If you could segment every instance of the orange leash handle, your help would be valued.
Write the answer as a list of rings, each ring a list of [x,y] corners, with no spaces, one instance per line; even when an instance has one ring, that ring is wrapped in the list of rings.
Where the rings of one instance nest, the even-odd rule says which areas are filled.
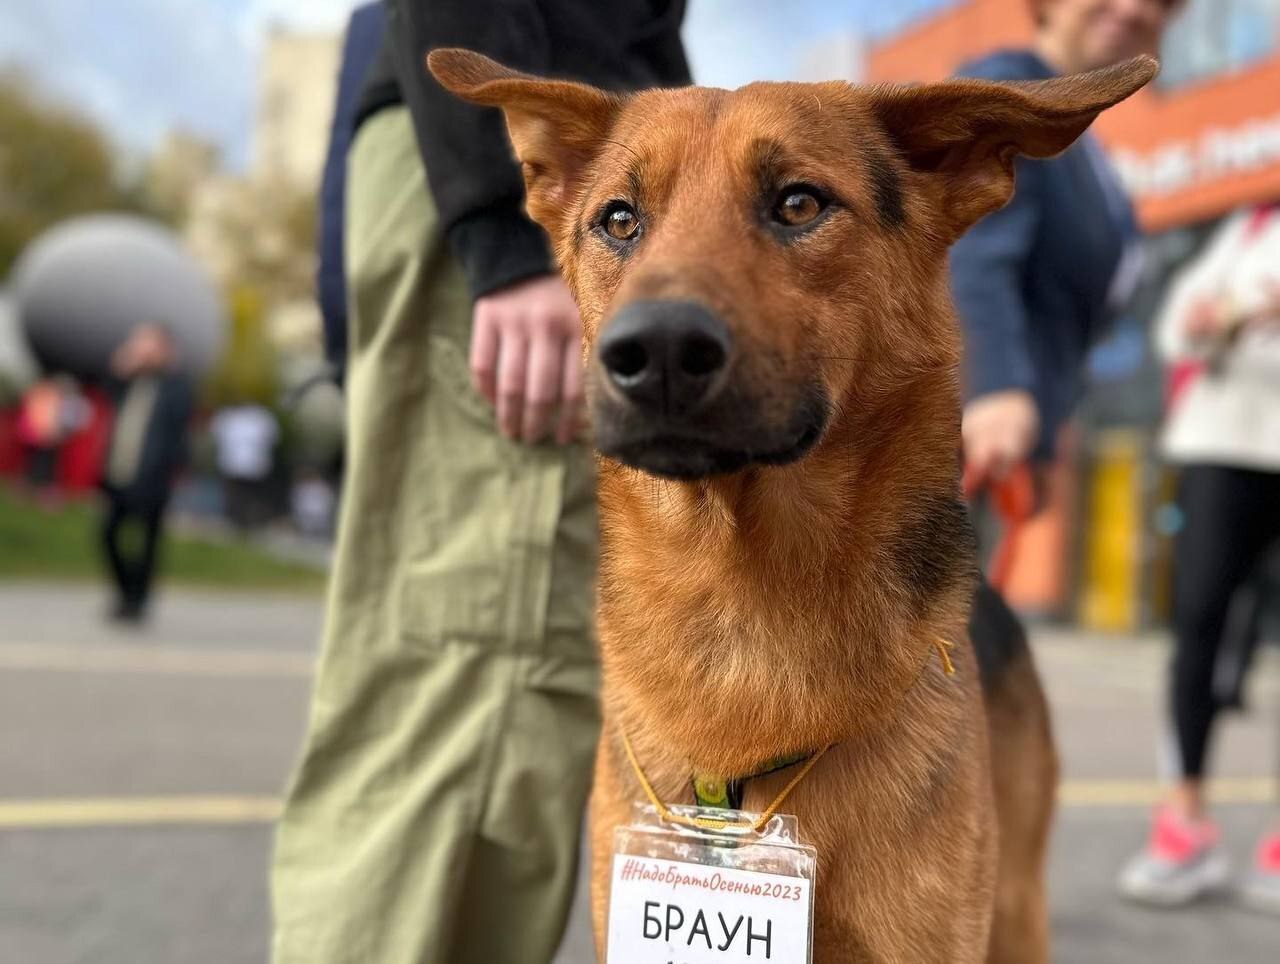
[[[1030,464],[1020,463],[999,481],[975,479],[966,469],[963,482],[964,497],[970,501],[985,488],[991,504],[1002,525],[1003,531],[993,551],[988,566],[987,581],[998,592],[1003,593],[1012,572],[1018,541],[1025,525],[1035,512],[1037,499],[1034,475]]]

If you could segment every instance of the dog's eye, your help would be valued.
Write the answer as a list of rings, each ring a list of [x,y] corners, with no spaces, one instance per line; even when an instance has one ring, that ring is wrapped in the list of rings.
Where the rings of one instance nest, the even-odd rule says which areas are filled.
[[[619,200],[609,205],[604,214],[602,221],[602,227],[611,238],[621,241],[631,240],[639,230],[640,222],[638,215],[630,206]]]
[[[826,206],[826,201],[811,188],[799,185],[794,185],[784,189],[780,194],[772,212],[774,220],[781,224],[792,227],[798,227],[810,223],[822,213]]]

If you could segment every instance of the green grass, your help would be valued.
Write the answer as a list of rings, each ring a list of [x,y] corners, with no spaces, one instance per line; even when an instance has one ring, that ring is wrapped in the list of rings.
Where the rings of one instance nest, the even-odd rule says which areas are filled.
[[[99,510],[93,500],[69,502],[47,510],[0,486],[0,579],[83,581],[103,579],[105,571],[98,542]],[[218,541],[170,532],[163,537],[160,553],[159,577],[163,582],[208,587],[272,591],[315,592],[323,587],[325,574],[314,568],[277,559],[244,542]]]

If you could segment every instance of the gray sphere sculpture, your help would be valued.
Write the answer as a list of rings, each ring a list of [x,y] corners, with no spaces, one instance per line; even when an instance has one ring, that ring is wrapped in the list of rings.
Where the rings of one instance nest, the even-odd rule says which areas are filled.
[[[203,373],[219,358],[227,326],[223,302],[200,265],[184,249],[174,233],[159,224],[128,214],[99,214],[68,220],[48,230],[25,249],[13,268],[10,290],[33,354],[45,369],[93,379],[107,372],[110,356],[138,324],[157,323],[169,329],[177,344],[180,365],[194,376]]]

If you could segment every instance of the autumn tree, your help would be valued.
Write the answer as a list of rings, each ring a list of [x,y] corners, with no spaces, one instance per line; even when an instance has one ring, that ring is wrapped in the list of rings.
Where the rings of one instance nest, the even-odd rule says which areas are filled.
[[[0,73],[0,280],[4,277],[23,248],[46,228],[66,218],[97,210],[137,210],[146,205],[136,185],[123,183],[117,172],[113,147],[92,122],[70,110],[43,100],[18,73]]]

